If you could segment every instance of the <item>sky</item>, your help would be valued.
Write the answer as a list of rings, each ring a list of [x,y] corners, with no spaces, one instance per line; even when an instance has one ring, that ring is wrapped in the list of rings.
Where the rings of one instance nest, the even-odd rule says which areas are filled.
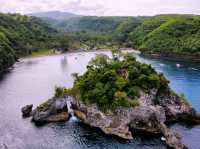
[[[17,13],[25,14],[37,12],[54,11],[62,11],[85,15],[109,16],[146,16],[160,14],[178,13],[185,14],[200,14],[200,0],[0,0],[0,12],[4,12]]]

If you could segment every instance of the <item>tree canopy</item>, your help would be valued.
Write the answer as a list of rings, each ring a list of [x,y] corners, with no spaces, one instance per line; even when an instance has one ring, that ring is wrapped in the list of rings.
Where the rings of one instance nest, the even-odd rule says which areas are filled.
[[[115,58],[109,58],[108,56],[101,54],[92,59],[87,67],[87,71],[83,75],[79,76],[76,75],[73,90],[74,88],[80,99],[85,103],[90,104],[95,103],[103,110],[114,109],[119,106],[126,107],[133,107],[139,105],[138,100],[140,96],[140,92],[148,92],[152,89],[157,89],[161,93],[168,94],[170,91],[168,86],[168,82],[162,74],[158,74],[151,66],[146,64],[142,64],[136,61],[135,57],[131,55],[126,55],[121,57]]]

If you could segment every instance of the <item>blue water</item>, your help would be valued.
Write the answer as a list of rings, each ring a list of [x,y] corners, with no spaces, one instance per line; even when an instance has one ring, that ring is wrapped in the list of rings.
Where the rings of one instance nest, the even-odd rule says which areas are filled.
[[[142,57],[138,57],[138,60],[152,65],[158,72],[160,72],[164,73],[164,74],[169,81],[170,79],[170,84],[171,88],[175,90],[176,92],[180,94],[183,93],[186,97],[191,105],[197,110],[200,111],[200,64],[181,62],[175,62],[163,60],[154,59],[150,59]]]
[[[146,138],[136,137],[130,141],[125,141],[111,136],[107,136],[96,130],[82,125],[78,120],[74,119],[64,123],[56,123],[48,124],[42,127],[37,127],[32,123],[30,119],[22,119],[20,109],[24,105],[33,103],[35,107],[52,96],[56,85],[70,87],[73,85],[73,79],[70,74],[75,72],[82,73],[86,70],[86,66],[89,60],[97,54],[100,53],[111,54],[108,52],[85,52],[83,53],[69,53],[64,55],[36,58],[31,58],[21,59],[10,72],[4,75],[0,80],[0,149],[79,149],[134,149],[166,149],[165,144],[158,138],[144,137]],[[199,65],[195,64],[180,63],[180,67],[176,67],[178,66],[176,62],[170,62],[166,61],[154,60],[138,57],[140,61],[151,64],[155,67],[157,71],[163,72],[170,81],[170,86],[178,92],[183,93],[187,96],[189,101],[196,109],[200,111],[200,104],[199,100],[200,94],[200,70]],[[191,149],[199,149],[200,141],[198,141],[200,137],[200,126],[189,127],[180,125],[174,125],[173,128],[178,130],[183,136],[183,142]]]

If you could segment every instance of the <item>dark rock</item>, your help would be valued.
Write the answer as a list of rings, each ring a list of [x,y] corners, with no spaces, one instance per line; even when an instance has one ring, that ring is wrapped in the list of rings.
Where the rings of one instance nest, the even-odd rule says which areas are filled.
[[[181,136],[179,134],[168,128],[167,128],[165,124],[161,124],[160,126],[162,133],[164,136],[166,140],[165,140],[167,145],[169,145],[167,146],[173,149],[187,149],[187,148],[181,141]]]
[[[69,119],[70,115],[68,112],[68,106],[67,102],[68,102],[67,98],[61,97],[63,98],[58,98],[55,100],[54,101],[50,106],[45,108],[45,111],[40,110],[40,108],[36,108],[33,113],[33,117],[32,118],[34,122],[39,123],[53,122],[66,121]]]
[[[32,105],[27,105],[21,108],[23,109],[21,109],[22,115],[23,117],[27,117],[31,116],[32,110],[33,105],[31,104]]]
[[[164,123],[166,119],[165,114],[165,113],[162,108],[158,107],[157,108],[149,106],[140,106],[135,108],[130,111],[130,124],[129,124],[131,129],[134,130],[138,131],[151,133],[154,134],[160,134],[161,132],[159,124],[162,123]]]

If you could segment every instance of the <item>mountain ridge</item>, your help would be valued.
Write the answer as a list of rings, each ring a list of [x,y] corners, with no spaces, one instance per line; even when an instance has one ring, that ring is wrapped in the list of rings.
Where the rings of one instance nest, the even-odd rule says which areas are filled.
[[[28,16],[33,16],[41,18],[47,18],[57,20],[64,20],[75,17],[82,16],[80,15],[68,12],[60,11],[46,11],[44,12],[38,12],[26,14]]]

